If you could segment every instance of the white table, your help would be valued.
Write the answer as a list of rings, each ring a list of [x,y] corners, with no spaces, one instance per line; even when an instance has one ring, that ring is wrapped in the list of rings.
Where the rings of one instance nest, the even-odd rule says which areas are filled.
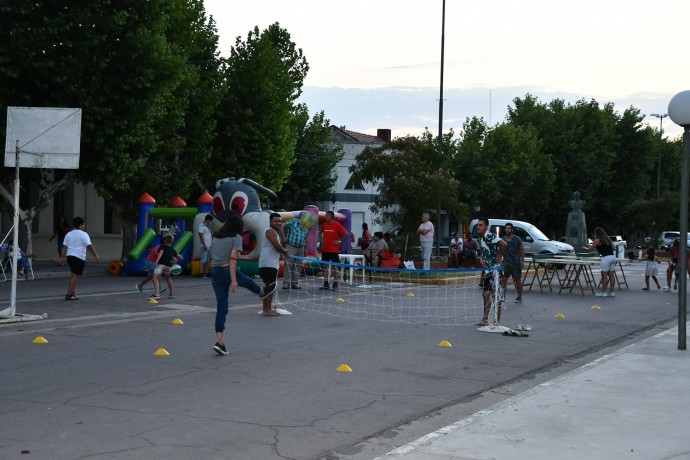
[[[349,270],[349,280],[348,284],[353,285],[354,273],[355,265],[360,265],[361,267],[364,263],[364,255],[354,254],[339,254],[339,256],[341,263],[350,265]],[[341,270],[341,280],[345,281],[344,280],[344,270]]]

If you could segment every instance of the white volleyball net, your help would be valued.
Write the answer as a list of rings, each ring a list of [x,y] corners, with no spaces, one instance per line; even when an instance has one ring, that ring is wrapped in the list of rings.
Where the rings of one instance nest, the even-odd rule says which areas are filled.
[[[407,270],[386,268],[367,267],[357,264],[326,263],[313,259],[294,258],[302,262],[302,273],[296,286],[290,283],[286,276],[278,279],[278,289],[273,304],[274,308],[307,310],[344,318],[398,322],[416,324],[449,325],[475,325],[481,321],[483,312],[482,290],[480,286],[482,269]],[[335,279],[337,282],[336,289],[332,290]]]

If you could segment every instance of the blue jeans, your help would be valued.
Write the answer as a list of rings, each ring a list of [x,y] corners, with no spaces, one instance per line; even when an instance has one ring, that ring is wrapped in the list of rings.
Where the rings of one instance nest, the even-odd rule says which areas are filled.
[[[229,306],[229,291],[231,283],[230,271],[229,267],[211,267],[211,279],[217,302],[217,309],[215,321],[215,332],[223,332],[225,329],[225,324]],[[259,295],[261,288],[249,277],[237,269],[236,276],[238,286],[248,289],[254,293]]]

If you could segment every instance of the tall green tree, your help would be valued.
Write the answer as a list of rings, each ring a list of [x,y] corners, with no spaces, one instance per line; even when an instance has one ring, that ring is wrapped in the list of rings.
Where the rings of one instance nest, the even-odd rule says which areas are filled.
[[[344,156],[342,144],[331,140],[331,126],[323,111],[316,113],[310,121],[307,107],[303,104],[298,104],[295,119],[298,136],[295,151],[295,161],[292,165],[289,178],[279,193],[280,200],[274,206],[290,210],[302,209],[306,205],[312,204],[335,184],[337,178],[334,173],[336,165]]]
[[[454,177],[450,167],[451,157],[447,151],[439,151],[437,139],[428,132],[419,137],[408,136],[394,139],[380,147],[373,148],[368,147],[355,157],[355,163],[349,170],[361,180],[374,184],[378,188],[379,198],[371,207],[372,212],[382,214],[384,221],[390,221],[404,228],[416,228],[419,223],[419,214],[424,211],[432,212],[439,207],[450,211],[462,218],[468,214],[468,206],[458,200],[458,182]],[[452,137],[452,132],[444,140],[444,144],[449,142]]]
[[[146,2],[98,0],[85,3],[54,0],[29,2],[10,0],[0,4],[0,105],[3,110],[9,105],[44,107],[78,107],[83,108],[80,167],[76,174],[77,181],[93,183],[99,194],[112,205],[123,224],[123,251],[127,252],[133,241],[135,198],[145,190],[159,196],[172,195],[174,190],[183,190],[192,178],[181,179],[189,170],[184,163],[190,150],[197,154],[207,151],[211,134],[202,132],[211,112],[215,109],[209,90],[217,88],[213,74],[219,63],[216,47],[217,38],[213,24],[206,21],[202,2],[198,0],[151,0]],[[199,143],[187,149],[187,137]]]
[[[280,190],[290,174],[290,168],[295,160],[295,147],[298,139],[296,101],[301,93],[304,79],[310,67],[302,53],[291,40],[290,34],[278,24],[274,23],[261,33],[257,27],[249,33],[245,42],[239,36],[231,50],[224,76],[225,91],[218,120],[218,136],[215,144],[217,153],[211,161],[212,169],[205,170],[204,183],[211,185],[221,176],[248,177],[273,190]]]

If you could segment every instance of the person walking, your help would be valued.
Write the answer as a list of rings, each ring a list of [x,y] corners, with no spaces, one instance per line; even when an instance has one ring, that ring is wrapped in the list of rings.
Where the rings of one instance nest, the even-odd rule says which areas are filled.
[[[649,280],[651,276],[656,285],[657,289],[661,289],[660,284],[657,279],[658,270],[657,265],[662,262],[656,256],[654,247],[650,245],[646,251],[646,258],[647,262],[645,272],[645,282],[646,286],[643,290],[649,291]]]
[[[201,250],[199,266],[200,276],[203,278],[208,278],[207,273],[208,272],[209,252],[212,242],[212,234],[210,228],[213,218],[212,214],[207,214],[204,219],[203,223],[199,224],[198,233],[201,245]]]
[[[422,215],[422,223],[417,230],[417,234],[420,235],[420,241],[423,263],[423,270],[430,270],[430,265],[431,255],[434,237],[434,225],[430,222],[428,213],[424,212]]]
[[[65,235],[60,261],[60,265],[69,264],[71,272],[67,292],[65,296],[65,301],[78,300],[75,291],[79,278],[83,273],[85,266],[87,250],[91,252],[95,259],[99,260],[98,256],[92,244],[89,236],[85,231],[85,221],[82,217],[76,216],[73,220],[73,229]]]
[[[503,238],[507,245],[503,258],[503,277],[502,284],[503,292],[506,293],[508,278],[512,277],[517,293],[515,303],[522,303],[522,284],[521,280],[525,254],[523,242],[519,236],[513,234],[514,229],[512,223],[506,223],[504,227],[505,229],[505,234]]]
[[[488,316],[490,311],[491,301],[491,296],[496,295],[496,291],[500,288],[502,281],[502,270],[496,266],[502,263],[504,253],[507,247],[507,243],[495,234],[488,231],[489,227],[489,220],[485,217],[480,217],[476,226],[479,236],[478,241],[484,264],[483,275],[482,293],[484,310],[482,319],[478,326],[489,326],[489,321]],[[500,322],[503,299],[499,298],[498,302],[496,302],[496,319],[494,325],[499,325]],[[498,282],[494,282],[494,267],[498,268]],[[499,297],[504,296],[499,292]]]
[[[601,291],[594,295],[601,297],[615,297],[615,266],[616,262],[615,251],[615,246],[609,237],[601,227],[597,227],[594,231],[596,238],[589,247],[584,248],[586,252],[591,252],[596,248],[601,257]],[[607,285],[611,286],[607,292]]]
[[[310,213],[307,211],[301,211],[297,218],[289,219],[286,223],[281,226],[281,239],[289,255],[286,257],[285,272],[283,276],[283,289],[301,289],[299,285],[299,278],[302,265],[301,261],[294,259],[294,256],[304,257],[305,251],[305,242],[311,227]]]
[[[229,292],[236,293],[239,286],[247,289],[263,298],[275,292],[275,284],[272,291],[261,288],[249,277],[240,270],[237,263],[242,249],[243,220],[240,215],[233,214],[228,216],[221,228],[212,235],[210,263],[211,280],[216,299],[215,331],[216,335],[216,342],[213,347],[214,351],[222,356],[228,354],[223,337],[229,306]]]
[[[259,260],[259,267],[260,275],[264,283],[264,290],[271,293],[263,298],[263,309],[262,314],[265,316],[279,316],[278,312],[272,309],[273,292],[275,292],[281,255],[289,256],[288,251],[281,245],[280,238],[280,228],[282,224],[282,220],[280,214],[274,212],[269,215],[269,227],[265,232],[265,237],[261,249]]]

